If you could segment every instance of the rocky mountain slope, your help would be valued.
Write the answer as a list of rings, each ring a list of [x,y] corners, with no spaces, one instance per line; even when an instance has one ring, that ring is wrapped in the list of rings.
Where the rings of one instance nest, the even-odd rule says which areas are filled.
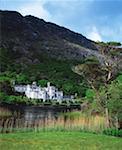
[[[15,59],[19,59],[17,61],[24,59],[24,60],[29,61],[38,61],[38,56],[41,55],[47,55],[50,57],[52,57],[60,59],[80,59],[85,56],[89,54],[89,49],[97,50],[96,43],[90,40],[89,40],[80,34],[76,33],[65,28],[49,22],[47,22],[42,19],[37,18],[29,15],[30,16],[23,16],[19,13],[14,11],[0,11],[1,25],[1,39],[0,37],[1,47],[2,47],[9,50],[9,52],[14,54],[15,55],[16,55]]]

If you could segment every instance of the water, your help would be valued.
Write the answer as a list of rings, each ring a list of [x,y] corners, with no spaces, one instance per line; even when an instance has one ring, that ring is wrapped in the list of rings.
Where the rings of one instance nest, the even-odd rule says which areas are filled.
[[[67,107],[69,106],[27,106],[11,105],[5,104],[0,106],[0,111],[3,111],[8,112],[8,110],[11,114],[11,116],[15,117],[19,117],[23,118],[28,121],[29,120],[30,122],[30,120],[32,121],[36,119],[51,118],[56,118],[60,115],[59,114],[66,112],[77,110],[80,110],[80,106],[75,106],[69,107],[71,106]]]

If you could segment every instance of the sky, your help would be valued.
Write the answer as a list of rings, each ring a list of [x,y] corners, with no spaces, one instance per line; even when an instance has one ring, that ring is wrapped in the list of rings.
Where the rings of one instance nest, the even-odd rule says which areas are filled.
[[[63,26],[69,29],[79,33],[94,41],[105,41],[103,42],[112,41],[122,42],[122,0],[0,0],[0,9],[3,10],[14,10],[20,12],[23,16],[28,15],[32,15],[43,19],[46,21],[55,23],[61,26]]]

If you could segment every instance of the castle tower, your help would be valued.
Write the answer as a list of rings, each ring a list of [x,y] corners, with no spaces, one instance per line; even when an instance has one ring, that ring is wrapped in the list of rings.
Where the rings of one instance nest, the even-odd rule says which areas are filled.
[[[36,82],[35,81],[31,84],[34,86],[36,86]]]
[[[47,85],[47,87],[50,87],[50,82],[48,82]]]

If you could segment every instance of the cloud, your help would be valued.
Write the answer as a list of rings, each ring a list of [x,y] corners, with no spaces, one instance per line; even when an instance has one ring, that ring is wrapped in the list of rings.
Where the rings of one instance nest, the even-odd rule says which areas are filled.
[[[112,19],[108,18],[109,22],[107,22],[101,26],[99,27],[100,31],[100,33],[106,42],[107,41],[116,41],[121,42],[122,40],[122,35],[121,37],[122,33],[122,21],[121,17],[122,19],[122,14],[118,15],[115,19],[114,16]]]
[[[20,6],[19,11],[22,15],[26,16],[24,15],[32,15],[37,17],[42,18],[46,20],[50,20],[51,16],[51,14],[46,10],[44,6],[46,2],[47,4],[48,1],[47,0],[43,1],[45,0],[35,0],[37,1],[33,1],[27,4],[24,4],[21,8]]]
[[[87,35],[87,39],[88,38],[94,41],[102,41],[102,38],[96,27],[97,26],[93,26],[91,30]]]

